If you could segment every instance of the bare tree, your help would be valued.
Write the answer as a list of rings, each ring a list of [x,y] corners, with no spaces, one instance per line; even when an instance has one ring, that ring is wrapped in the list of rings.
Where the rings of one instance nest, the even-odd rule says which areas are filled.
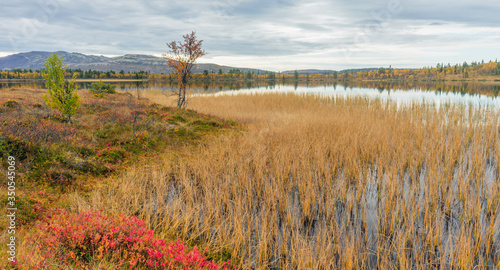
[[[173,68],[173,72],[178,75],[179,84],[179,88],[174,90],[174,93],[177,97],[177,104],[178,108],[183,108],[186,104],[186,89],[187,83],[193,69],[196,65],[196,60],[207,53],[202,48],[202,40],[198,40],[194,31],[190,34],[183,35],[184,40],[183,42],[179,41],[173,41],[166,44],[170,49],[169,53],[163,55],[169,59],[168,62],[169,67]]]

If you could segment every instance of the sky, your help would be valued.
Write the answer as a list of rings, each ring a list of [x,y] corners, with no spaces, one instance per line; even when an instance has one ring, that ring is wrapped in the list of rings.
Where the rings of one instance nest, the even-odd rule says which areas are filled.
[[[32,51],[65,51],[96,55],[115,56],[127,54],[144,54],[160,56],[168,51],[167,42],[182,40],[182,35],[195,31],[207,53],[199,62],[279,71],[301,69],[341,69],[375,67],[416,68],[435,65],[439,63],[451,64],[500,58],[500,1],[496,0],[432,0],[293,0],[289,1],[273,0],[181,0],[164,1],[158,0],[85,0],[1,0],[0,11],[0,56]]]

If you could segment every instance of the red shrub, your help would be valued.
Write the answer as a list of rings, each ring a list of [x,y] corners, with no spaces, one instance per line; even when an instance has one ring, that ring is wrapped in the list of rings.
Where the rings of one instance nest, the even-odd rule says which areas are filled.
[[[89,211],[78,214],[68,214],[64,212],[53,217],[47,222],[38,226],[37,234],[32,235],[29,239],[40,254],[40,261],[33,267],[46,267],[49,263],[46,258],[54,258],[63,265],[74,265],[80,268],[88,269],[89,262],[105,259],[117,265],[117,268],[174,269],[230,269],[225,264],[221,266],[205,259],[203,254],[196,247],[190,250],[179,240],[173,243],[166,243],[154,236],[152,230],[148,230],[143,220],[130,216],[121,215],[117,216],[108,216],[95,211]]]

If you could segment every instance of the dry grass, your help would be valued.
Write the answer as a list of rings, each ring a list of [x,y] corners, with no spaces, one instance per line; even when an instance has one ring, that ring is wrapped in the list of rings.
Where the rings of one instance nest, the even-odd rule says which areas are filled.
[[[306,96],[267,94],[269,95],[197,97],[188,106],[200,112],[238,121],[246,125],[243,132],[236,131],[213,139],[195,148],[189,148],[174,155],[168,153],[160,166],[136,167],[97,189],[87,198],[75,196],[72,204],[79,208],[100,208],[144,217],[156,232],[168,238],[175,238],[211,247],[215,257],[224,258],[228,253],[241,268],[310,269],[431,269],[492,269],[500,267],[500,179],[499,113],[444,105],[438,111],[434,106],[417,104],[398,108],[392,104],[361,98],[321,98]],[[149,94],[155,102],[166,102],[161,95]]]

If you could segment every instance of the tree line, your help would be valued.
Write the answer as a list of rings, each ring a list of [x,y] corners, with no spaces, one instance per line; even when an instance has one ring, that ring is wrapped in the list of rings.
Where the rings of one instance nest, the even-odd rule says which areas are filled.
[[[483,62],[485,61],[457,64],[453,65],[440,63],[433,67],[426,67],[418,69],[397,69],[390,66],[387,68],[382,67],[367,71],[337,71],[320,73],[300,74],[296,71],[292,74],[287,74],[269,71],[255,72],[250,71],[244,72],[238,69],[232,69],[225,73],[222,69],[215,71],[204,70],[202,73],[192,73],[190,79],[196,81],[224,82],[231,81],[271,81],[275,82],[306,81],[339,80],[354,80],[358,79],[365,80],[423,80],[456,79],[476,78],[482,76],[500,76],[500,62],[496,61]],[[122,70],[118,72],[112,71],[107,71],[72,69],[68,68],[65,72],[65,78],[88,79],[128,79],[151,80],[163,80],[172,81],[176,80],[176,74],[152,73],[148,71],[126,72]],[[0,70],[0,79],[43,79],[40,70],[24,69]]]
[[[149,79],[150,72],[146,71],[130,72],[124,72],[122,69],[120,72],[110,71],[101,71],[89,69],[90,70],[73,69],[67,68],[64,74],[65,78],[88,79]],[[6,70],[0,71],[0,79],[43,79],[42,72],[40,69],[35,70],[29,69],[14,69],[12,70]]]

